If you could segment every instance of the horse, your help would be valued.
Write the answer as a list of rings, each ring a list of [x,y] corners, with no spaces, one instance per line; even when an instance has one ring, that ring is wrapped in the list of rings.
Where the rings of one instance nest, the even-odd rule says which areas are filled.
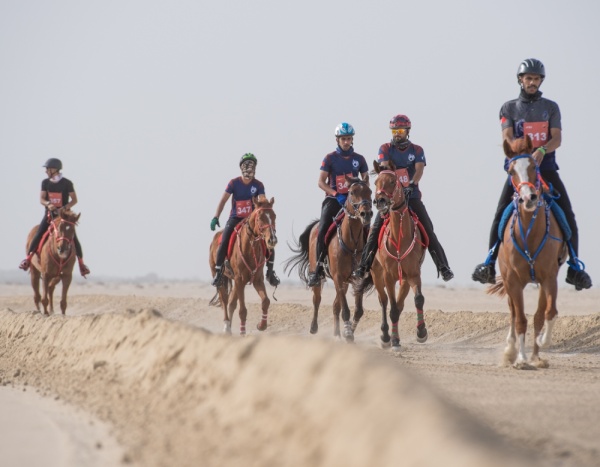
[[[332,237],[327,248],[328,256],[328,276],[333,280],[336,293],[333,305],[334,327],[334,337],[341,338],[340,327],[340,311],[344,325],[344,337],[347,342],[354,342],[354,333],[364,312],[362,295],[355,294],[355,312],[351,323],[350,318],[350,311],[346,297],[347,292],[351,279],[352,272],[360,258],[365,243],[364,228],[369,225],[373,214],[371,197],[372,193],[368,183],[358,178],[345,176],[348,187],[348,196],[342,208],[344,215],[341,223],[336,223],[337,234]],[[308,280],[308,271],[316,269],[316,248],[319,220],[315,220],[309,224],[296,242],[296,247],[289,247],[297,254],[286,260],[284,271],[290,270],[289,275],[294,268],[298,266],[298,273],[301,280],[306,284]],[[318,331],[318,313],[321,301],[322,282],[312,288],[313,296],[313,316],[310,328],[310,333],[315,335]]]
[[[33,256],[31,260],[30,271],[31,283],[34,293],[34,301],[37,311],[41,311],[39,306],[41,301],[46,316],[54,312],[53,296],[56,285],[62,281],[62,286],[60,306],[63,315],[65,315],[67,307],[67,293],[72,280],[72,273],[76,260],[76,254],[74,242],[75,228],[81,214],[76,214],[70,210],[60,209],[50,223],[47,233],[42,239],[38,248],[38,253]],[[39,226],[34,226],[28,235],[25,252],[29,252],[29,246],[37,232]],[[43,285],[43,298],[38,289],[41,277]]]
[[[508,160],[508,171],[515,191],[512,217],[503,234],[498,256],[501,276],[488,288],[487,293],[502,296],[508,295],[508,303],[510,311],[510,326],[504,356],[504,364],[521,369],[532,368],[527,362],[525,350],[525,338],[527,330],[527,320],[524,308],[523,290],[528,283],[536,283],[540,286],[537,309],[533,321],[535,335],[531,363],[533,367],[546,368],[550,365],[538,355],[540,348],[549,345],[551,341],[551,333],[558,313],[556,304],[557,296],[557,275],[567,256],[567,249],[562,231],[551,209],[552,198],[547,186],[540,175],[539,168],[532,156],[533,145],[530,138],[527,136],[510,142],[505,140],[503,144],[504,152]]]
[[[270,300],[267,295],[264,279],[263,267],[268,257],[268,251],[273,251],[277,243],[276,228],[276,215],[273,209],[274,198],[269,199],[253,197],[253,212],[238,225],[232,236],[234,244],[230,253],[229,261],[224,273],[227,279],[218,287],[217,293],[210,302],[212,305],[221,303],[224,313],[224,333],[231,334],[231,322],[239,300],[240,336],[246,336],[246,330],[247,308],[245,302],[245,288],[246,284],[252,284],[261,299],[262,316],[257,326],[258,331],[263,331],[267,329],[268,310],[270,305]],[[209,262],[213,277],[215,274],[216,258],[221,232],[217,232],[210,245]]]
[[[428,241],[424,232],[419,226],[418,218],[409,210],[408,200],[405,198],[402,185],[399,180],[393,162],[387,161],[381,164],[374,161],[374,170],[378,175],[376,183],[375,206],[383,217],[387,217],[387,221],[382,227],[378,247],[369,277],[358,279],[357,284],[358,293],[368,292],[374,285],[377,291],[382,313],[380,344],[383,349],[391,346],[393,351],[398,352],[401,346],[398,328],[400,316],[404,308],[404,303],[410,289],[412,288],[417,312],[417,342],[424,343],[428,337],[423,311],[424,299],[421,288],[421,266],[424,260]],[[389,315],[392,326],[391,338],[386,313],[389,300],[390,310]],[[399,290],[395,299],[396,282],[399,282]]]

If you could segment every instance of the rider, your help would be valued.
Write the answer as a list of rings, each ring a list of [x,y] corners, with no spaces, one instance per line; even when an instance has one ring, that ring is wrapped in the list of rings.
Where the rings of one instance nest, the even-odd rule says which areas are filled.
[[[316,251],[317,255],[317,263],[315,271],[309,274],[307,285],[311,287],[319,284],[324,277],[324,270],[323,263],[326,255],[325,236],[333,220],[345,203],[348,191],[348,186],[345,176],[358,177],[359,172],[363,181],[368,183],[369,179],[368,172],[368,166],[364,157],[354,152],[353,143],[353,138],[355,131],[352,125],[344,122],[339,124],[335,129],[335,136],[337,143],[336,150],[326,155],[322,162],[318,182],[318,186],[324,191],[326,196],[322,204],[321,216],[319,221]]]
[[[418,185],[423,175],[426,162],[423,148],[409,141],[409,134],[411,127],[411,120],[405,115],[396,115],[390,120],[389,127],[392,132],[392,139],[390,143],[385,143],[380,147],[378,158],[380,163],[390,160],[395,164],[399,181],[402,185],[411,210],[417,215],[429,238],[429,244],[428,249],[438,271],[438,277],[440,273],[444,281],[449,281],[455,276],[450,268],[443,248],[438,240],[431,220],[421,199],[421,193]],[[378,211],[371,229],[362,256],[360,264],[352,275],[357,278],[363,278],[369,272],[375,257],[378,244],[379,233],[383,224],[383,220]]]
[[[46,170],[47,178],[43,180],[41,185],[40,202],[45,208],[45,213],[36,234],[33,238],[29,246],[29,252],[24,260],[20,263],[19,268],[27,271],[30,266],[31,260],[37,249],[44,234],[49,229],[50,221],[49,216],[54,217],[60,209],[70,210],[78,201],[72,181],[64,177],[60,171],[62,170],[62,163],[59,159],[53,158],[49,158],[43,166]],[[74,235],[74,242],[81,275],[84,277],[90,273],[89,268],[84,264],[82,249],[76,234]]]
[[[265,198],[264,184],[255,178],[257,159],[252,153],[246,153],[241,158],[239,164],[242,176],[230,180],[217,207],[216,213],[210,223],[211,231],[215,230],[216,226],[220,227],[219,218],[228,199],[233,195],[230,216],[223,230],[220,243],[217,251],[215,276],[211,284],[216,287],[220,286],[223,278],[223,266],[227,253],[230,238],[236,225],[249,216],[253,210],[252,198],[256,196]],[[275,287],[280,284],[280,280],[273,269],[275,257],[275,250],[270,250],[267,262],[266,278],[271,286]]]
[[[578,259],[578,229],[567,191],[558,173],[559,168],[556,162],[555,150],[561,145],[561,117],[558,105],[554,102],[543,97],[539,89],[546,76],[544,64],[535,58],[523,60],[518,68],[517,77],[521,90],[518,98],[505,103],[500,110],[500,120],[503,139],[510,141],[529,133],[535,149],[532,155],[539,167],[542,178],[556,190],[560,195],[556,202],[563,210],[572,233],[569,252],[570,256],[569,267],[567,271],[566,282],[575,286],[576,290],[586,289],[592,286],[591,277],[585,272],[583,263]],[[505,208],[511,203],[514,192],[509,178],[502,191],[490,233],[489,247],[490,251],[485,262],[477,266],[472,276],[473,281],[494,284],[496,275],[495,266],[499,248],[498,228]]]

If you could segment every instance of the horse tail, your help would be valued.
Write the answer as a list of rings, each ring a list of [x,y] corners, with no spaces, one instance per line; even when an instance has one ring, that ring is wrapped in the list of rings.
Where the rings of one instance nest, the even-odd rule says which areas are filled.
[[[366,277],[360,278],[353,280],[354,290],[354,296],[361,296],[365,294],[369,294],[373,290],[374,284],[372,274],[370,274]]]
[[[487,288],[486,293],[490,295],[499,295],[497,296],[502,297],[506,296],[507,292],[502,278],[497,276],[496,280],[496,284],[491,285]]]
[[[284,262],[284,271],[285,273],[289,268],[288,277],[294,268],[298,267],[298,273],[299,277],[304,283],[308,283],[309,261],[309,254],[310,234],[312,229],[319,221],[318,219],[311,222],[296,241],[295,237],[293,241],[295,246],[293,246],[288,243],[289,248],[296,254],[291,257]]]

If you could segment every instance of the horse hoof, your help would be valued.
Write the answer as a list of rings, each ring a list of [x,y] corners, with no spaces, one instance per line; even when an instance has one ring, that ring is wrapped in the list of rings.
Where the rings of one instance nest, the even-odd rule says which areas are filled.
[[[400,353],[401,351],[401,345],[399,344],[397,345],[392,345],[391,349],[392,353]]]
[[[348,335],[346,335],[345,338],[346,342],[349,343],[354,343],[354,335],[352,334]]]
[[[318,326],[316,325],[311,325],[310,329],[310,333],[313,334],[313,335],[318,333]]]
[[[424,343],[426,342],[428,338],[428,334],[426,328],[424,331],[424,335],[418,331],[417,332],[417,342],[420,343]]]
[[[387,337],[387,339],[382,336],[380,339],[379,344],[380,348],[383,349],[388,349],[391,345],[391,343],[389,337]]]
[[[260,331],[265,331],[267,328],[267,324],[266,322],[262,322],[258,324],[257,325],[257,329]]]

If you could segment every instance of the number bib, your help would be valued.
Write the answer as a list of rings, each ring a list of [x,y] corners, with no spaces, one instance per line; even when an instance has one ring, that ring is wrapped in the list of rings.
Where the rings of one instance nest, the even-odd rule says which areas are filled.
[[[58,208],[62,207],[62,193],[58,193],[48,192],[49,202]]]
[[[399,182],[403,187],[407,187],[409,185],[410,181],[407,168],[400,168],[395,171]]]
[[[236,217],[244,218],[249,216],[252,211],[252,200],[244,200],[242,201],[236,201]]]
[[[348,193],[348,183],[345,177],[347,176],[352,177],[352,176],[351,172],[350,174],[341,175],[337,175],[336,178],[336,190],[338,194],[344,194]]]
[[[524,135],[529,135],[532,141],[534,149],[537,148],[547,143],[548,139],[548,122],[524,122],[523,127],[523,131]]]

